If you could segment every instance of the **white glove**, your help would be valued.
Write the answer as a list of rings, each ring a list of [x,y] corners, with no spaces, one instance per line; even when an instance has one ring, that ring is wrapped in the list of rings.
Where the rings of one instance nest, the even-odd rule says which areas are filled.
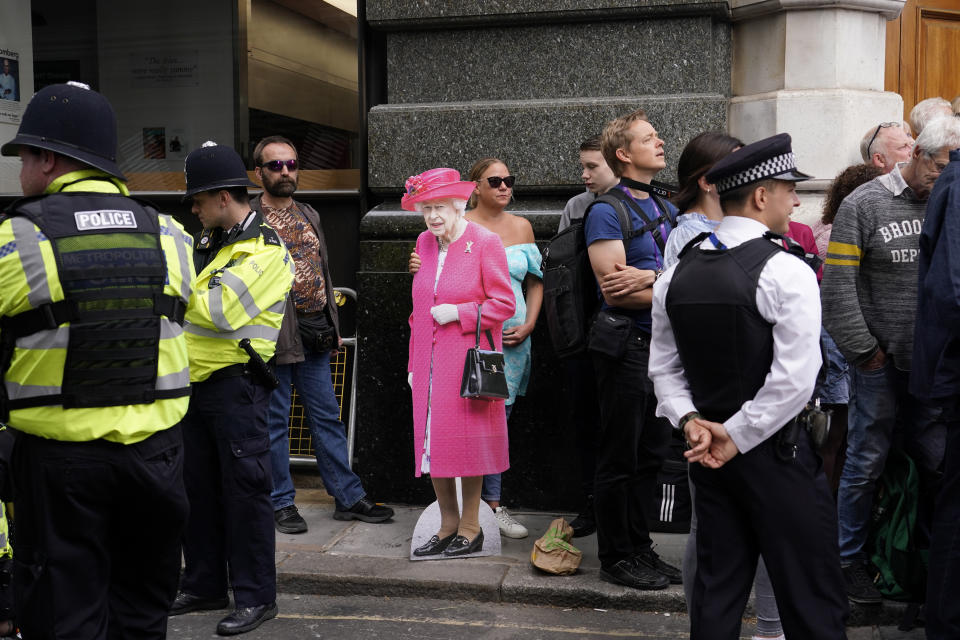
[[[450,304],[442,304],[431,308],[431,313],[435,320],[440,324],[445,324],[454,321],[458,319],[458,311],[456,305]]]
[[[408,385],[412,390],[413,375],[413,371],[409,372],[408,373],[407,379]]]

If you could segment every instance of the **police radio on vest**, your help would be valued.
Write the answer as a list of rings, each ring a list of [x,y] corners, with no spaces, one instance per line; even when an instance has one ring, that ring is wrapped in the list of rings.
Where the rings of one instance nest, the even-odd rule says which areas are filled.
[[[82,231],[94,229],[125,228],[137,228],[137,223],[134,215],[132,211],[115,210],[100,210],[96,211],[80,211],[74,213],[77,231]]]

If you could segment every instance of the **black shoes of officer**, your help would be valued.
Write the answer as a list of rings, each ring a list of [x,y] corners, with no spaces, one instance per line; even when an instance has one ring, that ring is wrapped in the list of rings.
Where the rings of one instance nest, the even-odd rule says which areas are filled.
[[[848,599],[852,602],[859,604],[879,604],[882,600],[882,596],[875,586],[866,562],[857,562],[842,568]]]
[[[670,583],[677,585],[682,584],[682,573],[679,569],[663,561],[654,550],[650,548],[634,557],[638,564],[641,564],[667,577]]]
[[[290,505],[274,511],[275,523],[275,527],[278,532],[286,534],[297,534],[306,532],[308,529],[307,523],[299,513],[296,505]]]
[[[455,557],[462,556],[477,552],[482,549],[484,538],[482,529],[472,541],[461,535],[457,535],[442,552],[445,557]]]
[[[385,506],[376,504],[364,496],[358,502],[348,509],[342,510],[339,507],[334,511],[333,518],[339,520],[359,520],[370,523],[379,523],[388,520],[394,515],[394,511],[390,508]]]
[[[229,600],[227,597],[219,598],[207,598],[179,591],[176,596],[171,608],[169,615],[174,616],[189,613],[195,611],[215,610],[228,608]]]
[[[615,583],[642,590],[656,590],[663,589],[669,586],[670,580],[663,574],[648,567],[634,558],[626,558],[608,568],[600,570],[600,576],[608,581]]]
[[[278,610],[277,603],[273,602],[268,604],[237,609],[220,621],[216,630],[217,634],[223,636],[240,634],[254,630],[264,622],[277,616]]]
[[[424,544],[413,550],[413,556],[421,557],[440,554],[446,549],[456,536],[455,532],[441,539],[438,535],[434,535]]]

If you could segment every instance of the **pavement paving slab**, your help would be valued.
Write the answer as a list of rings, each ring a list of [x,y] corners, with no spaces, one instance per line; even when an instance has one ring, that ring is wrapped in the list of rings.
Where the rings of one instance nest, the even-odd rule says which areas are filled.
[[[596,534],[571,541],[584,553],[579,571],[571,576],[548,576],[532,566],[529,559],[534,540],[545,532],[551,520],[561,515],[571,519],[574,514],[510,511],[531,533],[524,539],[501,538],[500,555],[418,563],[409,560],[410,543],[423,507],[396,505],[394,518],[386,523],[345,522],[332,519],[334,504],[319,490],[298,492],[298,508],[310,527],[307,533],[296,535],[277,534],[277,559],[278,585],[280,592],[309,595],[349,595],[434,598],[445,600],[466,600],[566,607],[583,607],[677,614],[686,611],[682,587],[676,585],[660,591],[641,591],[606,582],[599,577]],[[877,607],[851,606],[850,627],[860,627],[856,640],[903,640],[923,637],[895,631],[905,606],[901,603],[887,602]],[[667,563],[681,567],[686,534],[652,534],[656,550]],[[752,616],[752,601],[744,615]],[[862,629],[874,629],[866,636]]]

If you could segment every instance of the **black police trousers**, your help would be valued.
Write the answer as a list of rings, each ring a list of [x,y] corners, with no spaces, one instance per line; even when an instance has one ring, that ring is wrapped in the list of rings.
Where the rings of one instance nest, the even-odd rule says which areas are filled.
[[[697,568],[689,606],[692,640],[736,640],[740,635],[742,617],[756,571],[758,556],[762,554],[776,597],[786,638],[833,640],[844,639],[848,605],[839,559],[836,507],[819,460],[806,433],[802,433],[796,459],[784,461],[775,454],[775,435],[745,454],[738,454],[719,469],[708,469],[699,464],[690,465],[690,475],[696,489],[697,541]]]
[[[12,468],[16,490],[14,584],[18,621],[24,639],[80,638],[89,639],[158,639],[166,637],[168,613],[175,595],[180,566],[180,541],[188,510],[183,481],[183,445],[179,425],[157,433],[138,444],[124,445],[101,440],[75,443],[50,440],[20,433],[14,449]]]
[[[275,602],[276,593],[274,510],[270,499],[272,483],[268,427],[266,419],[269,391],[245,375],[194,384],[189,410],[182,424],[186,451],[184,478],[190,503],[190,515],[183,544],[185,568],[180,590],[190,594],[207,598],[222,598],[227,596],[228,575],[237,609]]]

